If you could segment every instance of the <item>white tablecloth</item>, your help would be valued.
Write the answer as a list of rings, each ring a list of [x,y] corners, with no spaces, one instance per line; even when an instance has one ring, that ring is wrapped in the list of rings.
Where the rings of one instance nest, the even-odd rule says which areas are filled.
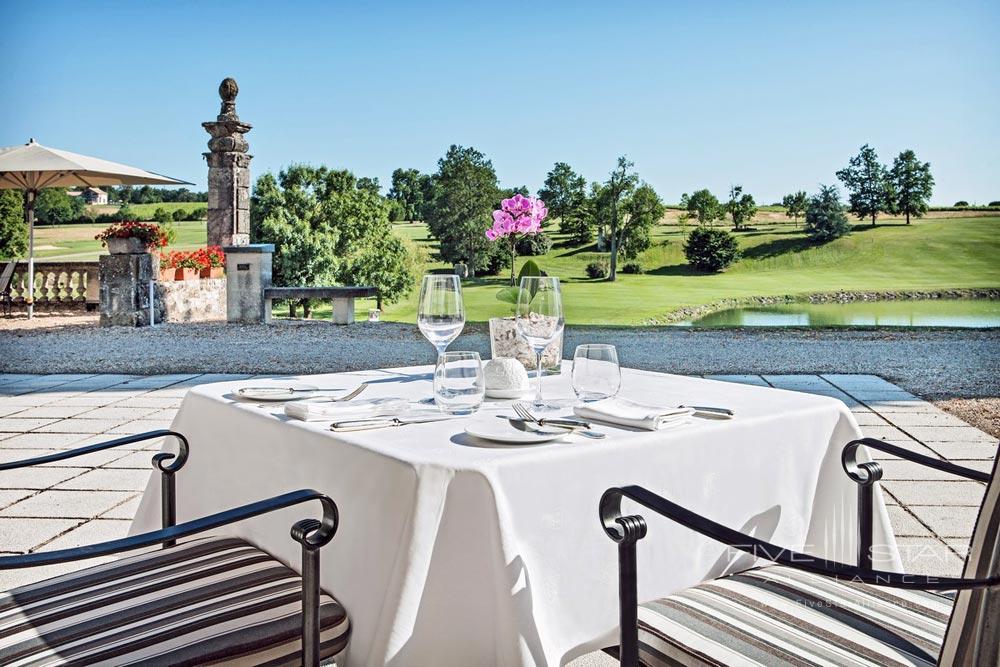
[[[598,500],[607,487],[640,484],[713,519],[781,545],[848,562],[855,562],[856,487],[843,472],[839,459],[842,445],[860,435],[853,417],[841,402],[821,396],[625,369],[621,395],[641,401],[729,407],[737,413],[732,421],[702,420],[661,432],[639,432],[599,426],[610,435],[604,440],[576,438],[560,444],[510,447],[491,446],[466,437],[462,420],[362,432],[331,433],[325,423],[290,421],[280,410],[233,400],[230,391],[253,381],[204,385],[188,393],[173,425],[191,440],[190,460],[177,476],[179,522],[295,489],[312,488],[331,495],[341,509],[341,530],[322,552],[322,586],[346,604],[354,627],[346,665],[556,665],[615,642],[617,621],[617,549],[598,524]],[[638,548],[640,600],[654,599],[747,563],[719,545],[645,511],[650,531]],[[351,388],[363,380],[373,383],[364,396],[426,397],[431,393],[429,366],[295,378],[318,386]],[[297,568],[300,554],[288,531],[295,520],[316,515],[318,508],[304,505],[235,525],[227,531],[245,538]],[[133,525],[133,533],[159,528],[159,479],[153,475]],[[876,543],[896,547],[880,495],[875,517]],[[548,397],[571,397],[568,364],[561,375],[544,378]],[[490,403],[474,419],[496,420],[499,408],[509,414],[509,403]],[[899,567],[896,558],[875,565]]]

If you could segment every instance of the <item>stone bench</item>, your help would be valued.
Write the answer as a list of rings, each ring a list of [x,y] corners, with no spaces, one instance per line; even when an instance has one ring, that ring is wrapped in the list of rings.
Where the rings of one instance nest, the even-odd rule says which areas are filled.
[[[337,324],[350,324],[354,322],[355,313],[354,308],[354,298],[377,297],[377,289],[373,287],[361,286],[355,287],[267,287],[263,289],[264,303],[264,323],[270,323],[272,318],[272,299],[331,299],[333,307],[332,323]]]

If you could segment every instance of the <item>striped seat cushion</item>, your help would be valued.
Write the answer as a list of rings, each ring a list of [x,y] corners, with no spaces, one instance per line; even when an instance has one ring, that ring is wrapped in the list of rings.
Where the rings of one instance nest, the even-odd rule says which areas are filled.
[[[122,559],[0,593],[0,664],[7,666],[74,665],[193,665],[216,664],[291,665],[300,664],[301,604],[301,577],[282,563],[240,539],[209,537]],[[346,646],[351,629],[343,606],[325,593],[321,598],[321,651],[324,658],[334,656]]]
[[[953,604],[952,597],[921,591],[906,591],[832,579],[781,566],[769,566],[701,584],[639,607],[640,660],[647,665],[763,665],[769,667],[827,665],[858,665],[883,667],[889,665],[935,665]]]

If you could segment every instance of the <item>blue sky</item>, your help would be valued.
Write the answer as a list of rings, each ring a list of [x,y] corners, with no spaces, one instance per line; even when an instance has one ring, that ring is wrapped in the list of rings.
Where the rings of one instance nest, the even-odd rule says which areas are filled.
[[[25,142],[30,135],[44,144],[133,164],[205,185],[207,169],[201,157],[208,137],[199,124],[218,113],[217,84],[228,74],[239,80],[239,115],[255,126],[249,135],[255,176],[293,162],[322,163],[377,177],[387,186],[392,169],[403,166],[430,172],[451,143],[476,146],[492,159],[503,184],[538,188],[554,161],[565,161],[592,180],[605,178],[619,154],[626,154],[668,202],[704,186],[720,195],[737,182],[764,204],[786,193],[836,181],[834,174],[863,143],[871,143],[886,162],[906,147],[933,164],[936,203],[1000,200],[1000,3],[626,2],[483,3],[122,2],[30,2],[2,0],[0,146]]]

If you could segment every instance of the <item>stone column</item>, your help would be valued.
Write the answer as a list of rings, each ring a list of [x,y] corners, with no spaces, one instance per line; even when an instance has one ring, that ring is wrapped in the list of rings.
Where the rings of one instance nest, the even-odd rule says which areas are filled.
[[[209,165],[208,184],[208,244],[223,246],[246,246],[249,242],[250,161],[252,156],[248,154],[248,144],[244,136],[253,126],[241,121],[236,113],[235,100],[239,90],[234,78],[225,78],[220,85],[219,94],[222,100],[221,109],[216,121],[201,123],[212,138],[208,142],[209,152],[203,153]]]
[[[264,289],[271,287],[273,244],[251,244],[242,246],[230,246],[224,248],[226,256],[226,273],[227,321],[231,323],[253,324],[265,322]]]

